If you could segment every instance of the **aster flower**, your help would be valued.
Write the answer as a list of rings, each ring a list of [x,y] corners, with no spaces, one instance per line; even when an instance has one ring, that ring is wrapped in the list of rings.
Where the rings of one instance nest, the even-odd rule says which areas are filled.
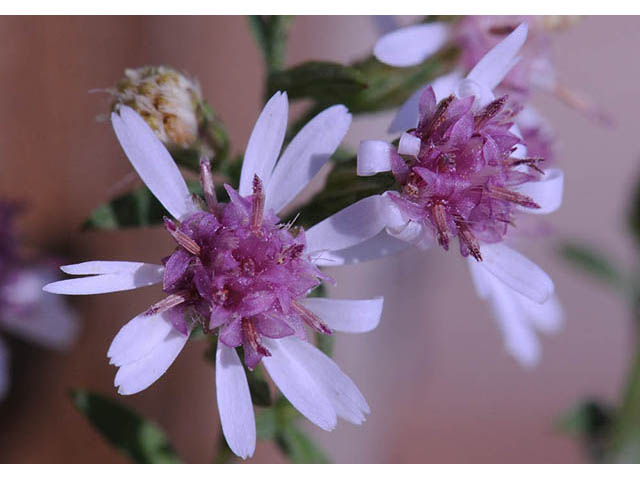
[[[207,159],[201,162],[201,180],[206,204],[202,209],[194,202],[171,156],[141,117],[126,105],[111,116],[115,132],[134,169],[174,219],[166,219],[165,227],[178,246],[160,265],[132,262],[96,261],[61,267],[67,274],[91,276],[48,284],[45,291],[70,295],[115,292],[161,283],[166,296],[125,325],[115,337],[107,355],[118,370],[114,381],[120,394],[134,394],[148,387],[167,370],[186,343],[192,329],[198,324],[207,335],[217,333],[216,391],[223,432],[232,451],[243,459],[254,453],[256,438],[254,414],[244,369],[235,348],[243,346],[245,365],[252,370],[261,362],[284,396],[309,420],[325,430],[333,430],[339,417],[359,425],[370,410],[360,391],[331,359],[306,341],[306,327],[328,335],[331,331],[364,332],[375,328],[381,315],[382,299],[350,300],[307,298],[308,293],[328,277],[317,268],[318,262],[333,251],[352,247],[378,233],[387,221],[379,215],[381,196],[367,197],[305,231],[281,223],[277,215],[310,181],[339,145],[352,120],[344,105],[330,107],[313,118],[290,143],[277,161],[287,125],[288,102],[286,93],[276,93],[266,104],[256,123],[246,149],[238,191],[225,184],[230,202],[218,203]]]
[[[504,332],[508,350],[527,366],[536,362],[538,356],[532,329],[537,327],[547,331],[557,328],[561,320],[561,312],[553,295],[553,281],[539,267],[506,244],[514,229],[517,220],[524,214],[544,214],[554,212],[561,204],[564,176],[560,169],[544,169],[543,159],[528,156],[514,118],[522,107],[505,96],[495,99],[493,91],[517,61],[517,54],[526,40],[527,26],[522,24],[478,62],[465,78],[457,82],[451,76],[438,80],[421,94],[418,105],[419,119],[410,130],[402,134],[397,148],[383,141],[362,141],[358,151],[358,173],[363,176],[391,170],[400,190],[386,192],[383,197],[389,221],[384,232],[395,240],[385,245],[384,238],[377,238],[376,248],[391,251],[398,249],[397,239],[425,248],[438,244],[447,251],[454,238],[458,239],[460,253],[468,260],[479,295],[490,301]],[[545,315],[547,324],[540,320]]]
[[[15,227],[15,219],[19,208],[13,203],[2,201],[0,205],[0,329],[28,341],[56,350],[65,350],[71,346],[78,334],[78,322],[74,313],[62,299],[42,294],[42,286],[56,279],[56,267],[52,261],[26,261],[20,253]],[[0,400],[7,394],[10,384],[10,354],[8,346],[0,336]]]
[[[607,124],[611,122],[607,114],[587,99],[564,85],[558,80],[552,58],[550,31],[565,28],[575,23],[579,17],[525,16],[465,16],[461,20],[451,23],[436,22],[414,25],[397,29],[382,36],[374,46],[374,54],[381,62],[397,67],[410,67],[422,62],[446,45],[454,45],[460,49],[460,64],[453,74],[459,79],[473,68],[489,51],[495,47],[520,24],[528,25],[530,33],[528,41],[523,45],[520,58],[495,87],[502,94],[506,94],[521,103],[528,99],[533,90],[548,91],[570,106],[599,122]],[[407,101],[399,113],[411,114],[410,122],[414,122],[417,117],[417,105],[422,89]],[[392,122],[391,131],[400,131],[408,128],[401,117]]]

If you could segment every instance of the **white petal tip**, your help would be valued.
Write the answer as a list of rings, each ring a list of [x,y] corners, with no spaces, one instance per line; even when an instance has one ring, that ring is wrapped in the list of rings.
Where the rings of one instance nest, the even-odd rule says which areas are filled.
[[[391,157],[393,153],[393,146],[387,142],[375,140],[364,140],[359,143],[357,155],[357,175],[362,176],[370,176],[382,172],[391,170]]]
[[[407,155],[416,157],[419,154],[421,145],[421,140],[413,135],[405,132],[401,136],[398,147],[398,153],[402,155]]]

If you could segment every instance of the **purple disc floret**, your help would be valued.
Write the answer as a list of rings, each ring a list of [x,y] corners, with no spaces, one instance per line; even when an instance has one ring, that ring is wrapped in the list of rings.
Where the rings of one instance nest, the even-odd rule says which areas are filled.
[[[539,158],[514,158],[513,154],[521,140],[512,131],[514,117],[521,109],[516,105],[509,104],[507,96],[498,98],[479,110],[473,108],[474,97],[458,98],[452,95],[437,103],[433,89],[429,86],[421,96],[419,108],[420,118],[417,128],[404,134],[399,151],[402,155],[394,155],[392,159],[392,172],[401,186],[400,192],[390,192],[391,197],[408,218],[423,225],[426,232],[431,232],[444,249],[448,250],[451,238],[458,236],[462,256],[470,255],[481,261],[479,242],[493,243],[502,241],[519,208],[532,209],[540,208],[532,199],[515,191],[517,186],[539,178],[542,173],[538,165],[543,160]],[[409,156],[402,144],[418,145]]]
[[[225,188],[230,198],[230,203],[217,203],[212,185],[207,162],[202,163],[202,178],[208,210],[191,214],[180,224],[165,218],[165,226],[178,245],[174,252],[164,260],[163,290],[169,295],[150,308],[149,313],[167,310],[175,328],[186,335],[197,322],[206,334],[218,330],[219,341],[230,347],[243,346],[246,366],[253,369],[264,356],[270,356],[270,352],[263,344],[261,337],[278,338],[294,335],[305,339],[305,324],[322,333],[331,334],[330,329],[315,315],[298,302],[327,278],[311,261],[305,250],[306,246],[304,230],[281,224],[279,218],[271,211],[265,209],[265,198],[261,181],[258,177],[254,178],[252,195],[244,197],[226,184]]]

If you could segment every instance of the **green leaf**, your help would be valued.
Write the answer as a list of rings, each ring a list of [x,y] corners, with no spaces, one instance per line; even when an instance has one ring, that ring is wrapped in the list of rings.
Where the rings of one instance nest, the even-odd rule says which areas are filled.
[[[279,70],[283,67],[285,59],[288,32],[293,20],[293,16],[283,16],[274,15],[270,16],[249,16],[249,26],[258,44],[262,51],[268,73]]]
[[[257,438],[261,440],[270,440],[274,438],[278,429],[278,417],[276,407],[273,408],[265,409],[256,413],[256,428]]]
[[[195,147],[182,149],[180,148],[172,149],[170,152],[172,157],[177,165],[184,167],[195,172],[199,172],[200,168],[200,158],[201,154],[198,141]]]
[[[83,226],[84,230],[98,229],[103,230],[110,230],[125,227],[154,225],[153,224],[161,223],[163,216],[168,214],[161,205],[146,187],[141,187],[130,192],[117,197],[110,202],[99,206],[92,212]]]
[[[605,282],[614,286],[620,286],[623,282],[623,276],[619,271],[612,261],[603,254],[592,247],[571,242],[566,242],[560,246],[559,252],[561,256],[575,267],[597,279]]]
[[[294,423],[289,423],[280,427],[276,435],[276,443],[287,457],[294,463],[299,464],[319,464],[330,463],[328,458],[321,448],[317,446],[313,440]]]
[[[248,369],[247,374],[247,378],[252,401],[254,405],[259,406],[266,407],[272,404],[270,389],[268,384],[265,380],[261,370],[256,369],[252,371]]]
[[[363,75],[358,69],[332,62],[316,61],[309,61],[286,70],[272,73],[268,78],[268,97],[277,91],[286,91],[290,100],[305,98],[313,99],[320,103],[327,104],[343,103],[351,97],[366,88],[367,84]]]
[[[610,448],[611,441],[610,438],[613,427],[614,417],[612,408],[598,401],[591,399],[582,401],[559,417],[555,421],[555,426],[558,430],[579,440],[580,442],[587,451],[589,457],[595,462],[604,462],[606,453]]]
[[[588,399],[580,402],[572,408],[564,413],[554,422],[557,429],[568,435],[579,437],[593,437],[602,435],[603,432],[610,427],[612,418],[611,409],[598,401],[592,399]]]
[[[308,228],[357,201],[368,196],[382,193],[395,188],[395,180],[390,173],[384,173],[369,177],[358,177],[356,173],[356,160],[354,156],[348,160],[335,163],[327,178],[325,188],[299,210],[299,217],[295,224]],[[296,216],[292,215],[289,221]]]
[[[444,73],[451,71],[458,57],[458,50],[454,47],[447,47],[433,55],[417,66],[406,68],[392,67],[382,63],[372,56],[353,65],[354,68],[358,69],[367,80],[368,88],[360,92],[345,103],[352,113],[360,113],[378,111],[397,107],[409,98],[413,93]]]
[[[328,335],[317,332],[314,332],[315,343],[316,347],[328,356],[332,356],[334,348],[335,341],[335,337],[332,335]]]
[[[83,230],[112,230],[122,228],[152,226],[162,224],[164,216],[171,216],[146,186],[140,186],[129,192],[121,195],[93,210],[83,225]],[[187,185],[191,193],[195,195],[202,195],[202,190],[198,181],[188,181]],[[226,198],[227,195],[222,185],[216,185],[216,192],[219,198]]]
[[[114,400],[85,390],[74,390],[71,395],[75,405],[86,417],[89,421],[105,438],[111,444],[122,451],[137,463],[181,463],[180,459],[169,442],[164,432],[153,422],[148,420]]]
[[[213,463],[222,464],[230,463],[234,458],[236,458],[227,443],[223,433],[220,433],[214,460]]]

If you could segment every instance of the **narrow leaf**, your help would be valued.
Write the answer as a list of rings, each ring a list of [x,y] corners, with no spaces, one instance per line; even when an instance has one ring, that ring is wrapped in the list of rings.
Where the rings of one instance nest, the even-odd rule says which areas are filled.
[[[328,458],[321,448],[317,446],[313,440],[294,423],[290,423],[280,428],[276,435],[276,443],[287,457],[294,463],[299,464],[319,464],[330,463]]]
[[[354,113],[372,112],[398,107],[405,101],[417,90],[423,87],[444,73],[451,71],[458,57],[458,50],[453,47],[447,47],[427,59],[419,65],[407,68],[398,68],[389,66],[380,62],[373,56],[354,64],[353,67],[359,70],[367,80],[368,88],[360,92],[346,103],[347,107]]]
[[[309,61],[286,70],[270,74],[268,78],[268,91],[270,96],[277,91],[286,91],[290,100],[305,98],[312,99],[323,104],[331,104],[344,103],[351,97],[367,87],[364,75],[358,69],[332,62],[316,61]]]
[[[278,428],[278,421],[276,407],[262,410],[256,413],[256,426],[257,438],[261,440],[272,440],[276,435]]]
[[[171,445],[165,433],[153,422],[145,418],[114,400],[85,390],[75,390],[70,394],[77,409],[83,413],[96,430],[101,433],[108,442],[125,453],[133,460],[138,463],[180,463],[180,459]]]
[[[346,161],[335,162],[333,167],[327,178],[324,189],[299,209],[299,217],[295,224],[308,228],[361,199],[371,195],[380,194],[395,187],[395,181],[392,175],[388,173],[383,173],[370,177],[358,177],[356,173],[356,161],[355,156]]]
[[[575,267],[597,279],[617,286],[622,283],[623,276],[613,262],[600,252],[594,248],[589,246],[571,242],[566,242],[560,246],[559,252],[561,256]]]
[[[170,215],[153,195],[146,186],[140,186],[129,192],[125,193],[98,207],[92,211],[83,226],[83,230],[112,230],[122,228],[152,226],[162,224],[164,216]],[[202,195],[201,185],[197,182],[187,182],[190,192],[196,195]],[[216,185],[216,193],[223,198],[226,194],[221,185]]]

